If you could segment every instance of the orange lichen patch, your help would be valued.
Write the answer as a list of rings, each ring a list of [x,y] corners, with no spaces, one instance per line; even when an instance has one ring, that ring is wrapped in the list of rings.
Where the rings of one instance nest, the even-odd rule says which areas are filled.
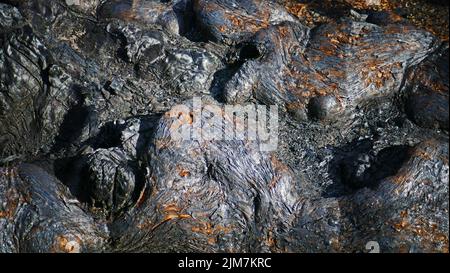
[[[231,24],[236,27],[242,28],[244,27],[244,23],[242,19],[241,19],[236,16],[231,15],[231,16],[228,17],[228,20],[230,20]]]
[[[226,32],[227,29],[226,26],[223,25],[219,27],[218,30],[222,33]]]
[[[193,122],[193,112],[188,110],[187,108],[184,108],[176,106],[169,111],[165,113],[164,117],[167,119],[173,119],[175,118],[171,127],[172,130],[175,130],[184,125],[187,124],[191,125]]]
[[[385,73],[378,71],[377,73],[376,71],[375,79],[374,77],[373,82],[377,88],[380,88],[385,85],[386,81],[388,78]]]
[[[400,211],[400,219],[392,225],[395,231],[410,234],[419,239],[423,249],[429,249],[434,251],[447,252],[449,244],[448,238],[448,234],[440,231],[439,227],[436,223],[430,222],[426,220],[421,217],[414,219],[408,219],[408,211]]]
[[[323,44],[319,46],[318,50],[321,51],[324,55],[329,56],[331,57],[336,55],[336,50],[335,46],[324,44]]]
[[[404,244],[400,244],[398,247],[396,252],[401,253],[409,253],[410,251],[410,246],[407,246],[409,245],[402,243]]]
[[[424,29],[432,33],[440,38],[440,39],[448,41],[449,39],[449,10],[448,6],[442,6],[430,3],[432,1],[412,0],[395,0],[396,6],[403,9],[409,22],[420,28]]]
[[[271,11],[268,10],[264,10],[261,14],[257,16],[259,20],[256,25],[260,28],[267,28],[270,24]]]
[[[402,10],[409,22],[420,28],[427,30],[445,41],[449,41],[449,10],[447,6],[441,6],[421,0],[321,0],[311,1],[307,4],[299,3],[293,0],[285,0],[284,5],[288,12],[299,18],[304,23],[309,26],[314,26],[322,23],[326,23],[334,21],[330,17],[322,14],[338,14],[351,9],[364,10],[384,11],[389,13],[389,21],[394,23],[405,19],[394,12],[397,10]]]
[[[19,206],[19,204],[28,202],[30,197],[28,197],[18,193],[14,188],[10,188],[5,192],[6,205],[4,208],[4,210],[0,210],[0,218],[4,218],[13,219],[16,212]]]
[[[279,181],[280,177],[277,175],[275,175],[271,180],[269,183],[269,188],[275,188],[276,186]]]
[[[370,62],[363,63],[360,74],[366,78],[365,83],[366,88],[371,84],[374,84],[375,87],[379,88],[387,84],[389,84],[394,77],[393,70],[395,65],[384,65],[379,64],[379,62],[375,60],[371,60]]]
[[[138,224],[137,227],[137,228],[142,229],[152,229],[154,226],[152,222],[148,219],[144,219],[143,222]]]
[[[407,218],[409,214],[407,210],[402,210],[399,215],[400,216],[399,220],[393,223],[392,227],[398,232],[403,230],[410,226],[410,224]]]
[[[81,240],[78,238],[71,240],[64,236],[58,236],[56,239],[56,251],[54,252],[74,253],[79,253],[81,249]]]
[[[335,39],[336,38],[331,38],[330,41],[332,44],[339,44],[340,43],[339,40]]]
[[[285,26],[281,26],[283,27],[279,27],[279,30],[280,36],[284,38],[285,37],[286,37],[289,31],[289,29]]]
[[[186,169],[180,167],[176,168],[178,169],[178,172],[179,176],[184,178],[190,176],[190,171],[189,171]]]
[[[207,244],[214,245],[217,243],[217,238],[213,237],[209,237],[211,238],[208,238],[207,242],[209,243]]]
[[[393,224],[393,228],[397,231],[400,231],[408,227],[410,224],[406,219],[402,219],[398,222]]]
[[[326,71],[299,71],[293,68],[283,70],[284,79],[283,79],[286,84],[286,89],[294,95],[300,100],[296,102],[291,102],[287,104],[287,109],[290,110],[300,109],[304,109],[307,102],[309,98],[319,96],[324,96],[332,94],[338,96],[339,90],[339,85],[336,83],[330,83],[329,73],[340,73],[330,70],[330,72]],[[318,88],[318,82],[322,82],[324,86],[323,88]]]
[[[361,0],[330,0],[310,1],[310,3],[298,3],[297,1],[287,0],[283,2],[288,12],[299,18],[304,23],[309,26],[313,26],[318,24],[325,23],[332,21],[330,17],[322,14],[328,13],[322,11],[327,11],[332,14],[332,11],[338,11],[349,10],[350,8],[357,9],[386,10],[391,10],[393,7],[388,0],[373,1]]]
[[[182,209],[180,208],[175,204],[168,204],[170,205],[165,205],[162,211],[164,218],[158,223],[154,225],[149,221],[144,221],[144,223],[140,225],[142,229],[143,228],[146,228],[151,227],[152,232],[153,231],[164,224],[172,220],[179,219],[185,219],[192,218],[192,216],[188,214],[181,213]]]
[[[188,124],[192,124],[193,122],[193,113],[191,112],[187,113],[179,111],[180,112],[175,113],[171,113],[173,112],[166,113],[166,117],[176,117],[178,122],[181,124],[179,125]]]
[[[393,7],[391,1],[387,0],[346,0],[344,1],[353,7],[353,8],[360,9],[366,9],[385,10],[391,10]]]
[[[117,15],[118,18],[123,20],[126,21],[131,21],[136,19],[137,17],[136,11],[132,10],[125,10],[121,12]]]
[[[306,107],[304,103],[298,102],[288,102],[290,103],[286,103],[286,109],[289,111],[293,111],[298,110],[305,109],[305,107]]]
[[[232,231],[232,228],[219,225],[212,225],[211,223],[207,222],[201,222],[196,226],[191,227],[192,232],[199,233],[209,236],[215,236],[219,234],[224,234],[228,233]]]
[[[414,80],[420,82],[422,85],[427,87],[434,92],[442,94],[445,94],[449,92],[448,86],[443,82],[430,79],[428,71],[437,69],[432,65],[426,65],[424,69],[419,71],[418,73],[411,73],[408,77],[409,80]],[[443,74],[441,77],[445,77]]]
[[[136,207],[138,207],[142,206],[142,205],[146,199],[147,187],[145,183],[144,186],[140,193],[136,203]]]
[[[308,8],[308,4],[298,3],[289,3],[286,7],[289,13],[294,14],[299,17],[300,17],[305,14],[306,14],[307,8]]]
[[[312,1],[308,6],[304,5],[308,8],[320,8],[328,10],[337,9],[341,9],[350,7],[354,9],[358,9],[365,10],[363,9],[382,10],[391,10],[395,7],[390,0],[323,0],[319,1]],[[287,1],[290,3],[291,1]]]
[[[408,215],[408,211],[406,210],[404,210],[400,212],[400,217],[403,218],[407,217]]]
[[[422,80],[421,83],[429,87],[429,89],[433,91],[434,92],[444,94],[449,92],[448,86],[446,86],[443,82],[435,81]]]
[[[2,211],[0,211],[0,218],[5,218],[12,219],[14,216],[18,206],[18,201],[16,200],[12,201],[9,201],[7,204],[6,210]]]
[[[426,149],[424,149],[418,148],[413,150],[412,156],[421,158],[422,159],[426,160],[430,160],[432,159],[432,155],[428,152],[427,153]]]
[[[158,149],[164,149],[170,146],[171,144],[171,140],[168,138],[160,138],[162,139],[157,139],[155,142],[155,147]]]
[[[330,42],[336,44],[351,44],[355,43],[358,39],[362,37],[361,35],[357,35],[355,34],[352,36],[342,31],[339,31],[339,30],[331,34],[330,32],[327,36],[329,39],[330,37]]]
[[[419,158],[425,160],[431,160],[435,157],[435,153],[437,148],[437,143],[435,140],[431,139],[422,142],[418,145],[412,149],[409,150],[409,156]]]
[[[234,28],[232,30],[255,32],[268,25],[266,24],[260,24],[257,22],[253,20],[244,20],[234,16],[230,16],[229,19]]]
[[[340,242],[339,237],[332,237],[329,241],[330,245],[333,250],[337,252],[341,251],[342,247]]]
[[[266,241],[267,246],[269,247],[272,252],[275,252],[279,251],[279,247],[278,247],[276,238],[274,237],[274,233],[272,228],[270,228],[267,234]]]
[[[331,93],[336,94],[339,88],[339,85],[336,83],[333,83],[329,84],[329,90],[325,90],[321,89],[316,91],[315,94],[319,96],[325,96]],[[328,91],[331,90],[332,90],[332,92]]]
[[[322,61],[323,59],[323,57],[319,55],[316,55],[311,58],[311,59],[316,62]]]
[[[188,214],[184,214],[180,212],[183,210],[176,205],[174,204],[169,204],[164,207],[163,211],[165,215],[163,221],[169,221],[173,219],[183,219],[190,218],[192,217]]]
[[[298,18],[305,24],[310,27],[314,26],[315,24],[327,22],[328,18],[324,16],[317,16],[314,12],[314,8],[307,4],[294,2],[295,1],[288,1],[288,2],[285,6],[287,11]]]
[[[389,18],[388,20],[391,22],[396,23],[398,23],[404,21],[404,18],[401,16],[391,11],[390,10],[387,14]]]
[[[202,10],[207,13],[210,13],[215,11],[219,9],[220,7],[213,2],[208,2],[196,0],[194,2],[193,0],[194,9],[197,10]]]
[[[0,211],[0,218],[5,218],[12,219],[15,214],[16,210],[18,206],[18,200],[12,200],[14,201],[10,201],[7,203],[6,210],[2,211]]]
[[[385,34],[395,34],[403,31],[406,32],[408,31],[405,26],[393,25],[388,25],[383,28],[384,35]]]
[[[396,175],[391,178],[394,183],[400,185],[406,183],[409,178],[410,178],[410,174],[405,170],[401,169]]]
[[[438,158],[440,160],[446,165],[448,166],[449,164],[449,159],[448,154],[446,155],[439,155]]]
[[[272,167],[274,168],[275,174],[271,180],[268,185],[269,188],[275,188],[278,182],[282,179],[283,175],[287,174],[290,172],[289,167],[277,159],[275,155],[271,155],[271,159]]]
[[[280,161],[275,155],[271,155],[270,159],[273,167],[274,167],[275,171],[280,172],[287,172],[289,171],[289,167]]]

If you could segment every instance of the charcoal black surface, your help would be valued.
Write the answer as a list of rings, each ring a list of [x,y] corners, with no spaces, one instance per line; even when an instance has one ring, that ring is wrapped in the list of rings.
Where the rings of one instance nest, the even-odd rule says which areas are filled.
[[[318,25],[307,25],[281,1],[243,0],[224,1],[208,0],[137,1],[131,0],[32,0],[22,1],[0,1],[0,252],[368,252],[367,243],[377,242],[381,252],[448,252],[449,217],[448,108],[448,42],[396,15],[359,9],[343,12],[324,9],[320,11],[328,20]],[[245,124],[245,117],[233,117],[221,108],[229,105],[274,106],[278,109],[277,149],[266,150],[266,139],[221,139],[237,124]],[[170,133],[173,126],[196,131],[199,124],[207,127],[213,139],[177,139]],[[200,99],[203,112],[198,116],[192,108]],[[251,123],[247,129],[252,134],[258,130]]]
[[[405,104],[406,111],[410,118],[419,125],[430,128],[441,128],[447,130],[449,129],[449,77],[449,46],[447,41],[441,45],[440,49],[426,59],[418,66],[412,69],[407,78],[408,82],[404,87],[405,97]]]
[[[0,169],[1,177],[1,189],[2,211],[0,245],[3,252],[57,252],[66,253],[89,252],[98,252],[103,250],[107,236],[106,225],[95,222],[93,218],[84,212],[79,203],[67,190],[63,184],[44,170],[32,164],[22,164],[16,167]]]

